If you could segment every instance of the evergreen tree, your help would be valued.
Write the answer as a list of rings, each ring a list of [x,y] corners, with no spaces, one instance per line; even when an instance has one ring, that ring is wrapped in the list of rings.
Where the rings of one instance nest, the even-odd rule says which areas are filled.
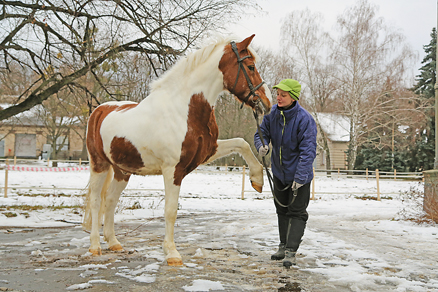
[[[406,155],[409,162],[409,171],[420,171],[434,168],[435,152],[435,111],[433,107],[427,110],[426,115],[428,118],[427,126],[423,129],[421,129],[417,135],[415,144]],[[433,28],[431,34],[431,40],[429,44],[424,46],[424,48],[426,55],[422,61],[423,66],[420,69],[420,73],[416,79],[417,83],[414,88],[414,92],[421,96],[419,97],[429,100],[434,106],[435,92],[434,87],[436,83],[436,43],[437,33],[436,28]]]

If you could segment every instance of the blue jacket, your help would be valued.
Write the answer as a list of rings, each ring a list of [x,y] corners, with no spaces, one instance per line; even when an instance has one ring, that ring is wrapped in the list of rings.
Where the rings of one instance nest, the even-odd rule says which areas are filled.
[[[296,102],[292,108],[285,110],[280,110],[277,105],[274,105],[270,113],[264,117],[261,125],[261,129],[266,145],[272,144],[271,165],[273,174],[284,184],[289,184],[295,181],[301,184],[309,183],[313,178],[313,162],[316,155],[316,143],[317,129],[316,124],[312,116]],[[257,150],[263,145],[258,133],[254,134],[254,143]]]

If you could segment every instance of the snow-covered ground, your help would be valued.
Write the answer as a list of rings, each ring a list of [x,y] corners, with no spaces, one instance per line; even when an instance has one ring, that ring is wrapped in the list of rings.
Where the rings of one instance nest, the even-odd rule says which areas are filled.
[[[411,196],[423,192],[424,183],[416,181],[380,180],[381,201],[369,200],[369,196],[376,196],[377,185],[374,179],[355,179],[335,175],[328,177],[320,175],[314,181],[315,197],[308,209],[310,216],[298,259],[297,269],[326,279],[327,292],[332,285],[345,287],[346,291],[438,291],[438,256],[436,249],[438,242],[438,230],[436,225],[429,223],[419,224],[405,218],[419,216],[421,212],[421,196]],[[250,190],[249,178],[245,177],[245,200],[241,199],[242,175],[240,171],[218,171],[214,168],[204,168],[190,174],[184,179],[181,190],[178,215],[203,214],[222,214],[223,218],[246,215],[252,218],[243,232],[241,225],[228,224],[219,231],[223,235],[248,237],[259,246],[263,242],[262,250],[267,260],[278,244],[275,210],[267,181],[262,195]],[[0,170],[0,227],[41,227],[64,226],[81,221],[81,209],[73,213],[71,208],[48,208],[52,207],[81,206],[88,179],[88,171],[64,172],[29,172],[9,171],[8,187],[8,198],[3,197],[5,170]],[[140,219],[162,217],[164,205],[162,176],[132,177],[117,208],[116,223],[136,222]],[[192,284],[181,287],[186,291],[228,290],[220,282],[194,279]],[[44,206],[44,209],[35,211],[15,209],[6,210],[6,206],[20,206]],[[154,274],[161,268],[157,265],[142,268],[151,269]],[[153,282],[154,278],[145,273],[145,279]],[[70,290],[87,288],[73,285]],[[9,213],[15,213],[15,217],[5,216]],[[217,233],[214,237],[216,243],[219,239]],[[92,280],[85,285],[92,286]]]

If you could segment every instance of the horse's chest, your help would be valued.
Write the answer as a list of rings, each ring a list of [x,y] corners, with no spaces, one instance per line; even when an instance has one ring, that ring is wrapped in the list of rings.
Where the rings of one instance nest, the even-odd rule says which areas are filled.
[[[182,143],[181,154],[179,163],[176,166],[174,183],[179,186],[183,178],[192,171],[199,165],[207,161],[210,157],[216,153],[217,148],[218,128],[214,113],[214,109],[208,102],[201,93],[192,96],[189,106],[187,125],[187,132]]]

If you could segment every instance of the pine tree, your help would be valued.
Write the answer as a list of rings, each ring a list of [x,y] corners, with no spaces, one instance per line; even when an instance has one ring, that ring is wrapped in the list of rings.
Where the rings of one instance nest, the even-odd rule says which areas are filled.
[[[409,165],[410,171],[420,171],[434,168],[435,150],[435,113],[434,109],[427,110],[426,115],[428,118],[427,126],[418,133],[415,145],[409,152]],[[431,34],[431,40],[429,44],[424,46],[424,48],[426,55],[422,61],[423,66],[420,69],[420,73],[416,79],[417,83],[414,88],[414,92],[418,94],[422,98],[429,100],[434,105],[435,91],[434,87],[436,83],[436,43],[437,33],[436,28],[433,28]]]
[[[414,88],[414,91],[418,94],[427,99],[434,98],[435,94],[434,88],[436,81],[436,38],[437,36],[435,27],[433,28],[431,34],[430,33],[431,39],[430,44],[423,46],[426,54],[422,61],[423,66],[420,69],[420,73],[416,79],[417,83]]]

